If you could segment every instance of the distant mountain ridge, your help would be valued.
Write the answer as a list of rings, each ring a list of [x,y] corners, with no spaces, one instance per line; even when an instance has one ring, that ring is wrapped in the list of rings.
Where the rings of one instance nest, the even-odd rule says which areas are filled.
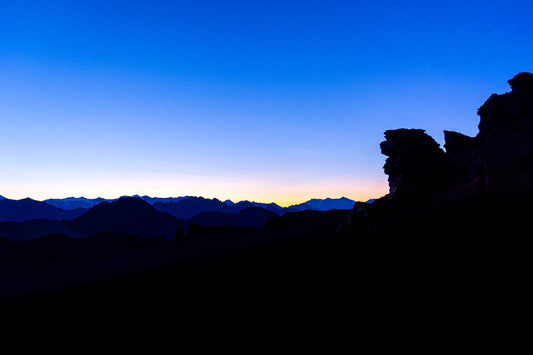
[[[78,208],[82,208],[87,209],[91,208],[97,205],[102,202],[111,202],[116,200],[114,199],[107,199],[101,198],[89,199],[82,197],[77,198],[75,197],[67,197],[69,198],[57,199],[49,199],[42,201],[54,206],[66,210],[70,210]]]
[[[6,221],[0,222],[0,238],[8,238],[14,241],[19,241],[42,238],[48,235],[56,235],[60,234],[73,238],[85,238],[104,233],[126,234],[144,238],[174,240],[178,230],[184,231],[192,225],[228,226],[255,228],[262,228],[269,217],[279,215],[260,207],[248,207],[241,210],[237,213],[217,212],[203,212],[188,220],[175,217],[168,213],[157,210],[154,206],[138,197],[126,197],[110,202],[103,202],[90,209],[85,213],[71,220],[62,220],[36,219],[25,221]],[[213,203],[205,198],[203,202]],[[56,209],[53,205],[47,207]],[[195,198],[190,201],[195,202]]]
[[[302,211],[308,209],[322,211],[334,209],[352,209],[353,205],[356,201],[343,197],[339,198],[311,199],[305,202],[287,207],[282,207],[274,203],[264,203],[245,200],[237,202],[230,200],[221,201],[215,198],[211,199],[193,196],[171,197],[165,198],[135,195],[130,197],[140,198],[164,212],[175,213],[177,218],[191,218],[195,216],[194,211],[197,213],[206,212],[218,212],[237,213],[241,210],[248,207],[261,207],[265,209],[278,214],[282,214],[289,211]],[[111,202],[119,199],[106,199],[102,198],[90,199],[82,197],[70,197],[62,199],[48,199],[43,201],[61,209],[89,208],[93,207],[102,202]],[[185,206],[193,207],[191,212],[185,211]],[[173,205],[164,206],[165,203],[182,204],[182,206]],[[172,212],[179,208],[182,212]],[[122,198],[131,196],[122,196]]]
[[[146,202],[160,212],[166,212],[179,219],[188,220],[201,213],[212,212],[231,214],[237,214],[244,209],[252,207],[261,208],[278,215],[282,215],[287,212],[295,212],[309,210],[324,211],[334,209],[351,209],[355,201],[344,197],[336,199],[329,198],[323,199],[312,199],[303,203],[283,208],[275,203],[263,203],[247,201],[234,202],[229,199],[223,202],[215,198],[211,199],[190,196],[161,198],[135,195],[131,197],[126,196],[119,198],[135,198]],[[0,196],[0,222],[5,221],[22,222],[37,219],[44,219],[57,221],[64,220],[71,220],[82,215],[90,209],[102,203],[110,203],[120,200],[100,198],[91,199],[82,197],[70,197],[62,199],[50,199],[43,201],[37,201],[29,198],[18,200],[12,200]],[[233,220],[231,215],[228,220]]]
[[[229,201],[223,202],[217,199],[208,199],[200,197],[163,198],[144,197],[123,197],[115,200],[75,198],[70,198],[56,201],[56,204],[75,205],[100,202],[89,209],[78,207],[74,209],[62,209],[44,202],[30,199],[15,200],[5,199],[0,200],[0,237],[6,237],[12,240],[38,239],[51,234],[62,234],[75,238],[83,238],[106,232],[129,234],[145,238],[163,238],[172,241],[177,229],[187,230],[190,225],[217,226],[230,226],[252,228],[261,228],[269,218],[283,215],[287,212],[298,212],[308,210],[324,211],[331,209],[341,210],[350,208],[353,201],[347,198],[333,199],[312,199],[305,203],[284,208],[274,203],[269,204],[246,201],[235,203]],[[148,201],[154,202],[152,206]]]
[[[305,210],[309,209],[319,211],[325,211],[335,209],[352,209],[354,204],[356,201],[344,197],[336,199],[329,198],[323,199],[312,199],[305,202],[301,204],[293,205],[287,208],[290,211],[298,211]]]
[[[58,208],[67,210],[71,209],[82,208],[88,209],[97,205],[102,202],[111,202],[116,201],[119,199],[110,199],[100,198],[91,199],[83,197],[67,197],[69,198],[57,199],[48,199],[43,201]],[[139,198],[147,202],[152,205],[158,202],[177,202],[188,197],[177,197],[161,198],[155,197],[135,195],[131,197]],[[121,196],[124,197],[129,197],[131,196]]]

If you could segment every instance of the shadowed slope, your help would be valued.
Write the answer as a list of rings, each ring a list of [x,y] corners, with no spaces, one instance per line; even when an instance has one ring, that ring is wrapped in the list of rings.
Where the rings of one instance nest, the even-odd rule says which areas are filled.
[[[259,207],[248,207],[236,213],[208,212],[204,212],[197,215],[191,219],[189,219],[189,223],[194,224],[219,226],[224,225],[238,226],[256,228],[262,228],[270,216],[278,216],[278,214]]]
[[[152,238],[164,238],[168,240],[173,240],[176,229],[182,228],[186,225],[186,221],[174,217],[170,214],[158,211],[148,203],[138,198],[122,198],[112,203],[104,202],[92,208],[85,214],[73,220],[73,221],[82,234],[89,236],[108,231],[115,233],[120,233],[129,234],[141,237]]]
[[[42,219],[57,220],[57,221],[65,219],[69,220],[79,216],[87,210],[80,207],[72,210],[64,210],[40,201],[36,201],[29,198],[20,200],[0,199],[0,221],[13,221],[17,222],[28,221],[34,219]]]

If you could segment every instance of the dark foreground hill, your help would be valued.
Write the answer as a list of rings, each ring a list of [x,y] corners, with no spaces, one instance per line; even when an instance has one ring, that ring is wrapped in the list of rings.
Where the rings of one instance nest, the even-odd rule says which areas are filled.
[[[241,210],[237,213],[207,212],[200,213],[187,221],[191,224],[207,225],[218,226],[225,225],[245,227],[256,228],[262,228],[267,221],[269,217],[279,216],[278,214],[259,207],[249,207]]]
[[[192,234],[190,238],[178,243],[157,239],[140,238],[126,234],[102,233],[89,238],[75,239],[55,234],[41,239],[18,242],[0,239],[0,269],[2,273],[2,307],[4,319],[45,319],[49,317],[65,319],[77,323],[81,319],[112,316],[139,321],[163,314],[192,326],[210,319],[209,324],[222,316],[236,320],[247,314],[251,317],[250,321],[260,321],[271,312],[278,313],[290,306],[293,312],[304,311],[306,306],[324,292],[343,296],[341,291],[333,285],[324,291],[322,281],[334,283],[341,259],[330,259],[328,246],[336,239],[336,228],[348,211],[335,210],[326,212],[306,211],[289,214],[289,217],[276,217],[277,222],[264,229],[209,227]],[[308,290],[310,281],[318,285]],[[318,316],[319,310],[314,310],[313,317]]]
[[[135,235],[135,236],[155,239],[162,238],[169,240],[173,240],[177,229],[186,227],[187,222],[177,218],[167,213],[156,210],[153,206],[139,198],[122,198],[113,202],[103,202],[92,208],[86,213],[72,221],[76,227],[83,235],[90,236],[104,232],[109,232]]]

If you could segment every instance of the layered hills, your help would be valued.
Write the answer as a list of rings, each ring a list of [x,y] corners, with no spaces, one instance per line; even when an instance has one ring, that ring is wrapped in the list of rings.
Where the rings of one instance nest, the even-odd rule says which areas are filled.
[[[136,195],[132,197],[145,201],[155,207],[158,211],[170,213],[175,217],[183,219],[189,219],[202,212],[216,212],[237,214],[245,208],[254,207],[262,208],[279,215],[291,211],[302,211],[308,209],[318,210],[339,209],[352,209],[354,201],[346,198],[321,200],[313,199],[304,203],[284,208],[274,203],[270,204],[246,201],[235,203],[229,200],[223,202],[215,198],[211,199],[190,196],[163,198]],[[107,199],[99,198],[93,199],[69,197],[62,199],[51,199],[43,201],[36,201],[28,198],[20,200],[0,199],[0,222],[5,221],[23,222],[38,219],[46,219],[58,221],[65,219],[70,220],[81,215],[91,208],[103,203],[110,203],[119,199]]]
[[[122,198],[112,202],[103,202],[89,209],[85,213],[70,220],[57,221],[42,219],[38,219],[21,222],[14,222],[10,221],[0,222],[0,238],[4,237],[13,240],[24,240],[40,238],[53,234],[60,234],[74,238],[83,238],[105,232],[120,233],[155,239],[162,238],[169,240],[173,240],[177,228],[185,228],[187,222],[155,209],[152,205],[138,198]]]
[[[42,238],[48,235],[59,234],[74,238],[83,238],[106,232],[125,234],[154,239],[161,238],[168,240],[174,240],[176,236],[186,232],[191,225],[231,226],[253,228],[262,228],[270,217],[278,216],[284,211],[280,206],[279,210],[270,205],[270,209],[255,206],[252,202],[241,202],[229,205],[216,199],[207,199],[199,197],[186,197],[177,202],[165,202],[158,201],[152,205],[139,197],[124,197],[110,202],[104,201],[87,210],[80,208],[69,210],[63,210],[45,203],[31,200],[0,200],[0,206],[4,204],[8,221],[0,222],[0,238],[8,238],[14,241]],[[22,208],[27,205],[36,207],[28,211]],[[9,210],[10,205],[18,207]],[[25,214],[18,213],[20,208]],[[18,217],[9,219],[10,216]],[[50,216],[55,218],[46,218]]]

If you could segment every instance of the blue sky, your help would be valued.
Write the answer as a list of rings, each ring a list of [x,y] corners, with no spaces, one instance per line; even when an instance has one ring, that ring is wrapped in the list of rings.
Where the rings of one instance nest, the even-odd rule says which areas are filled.
[[[387,193],[387,181],[382,169],[385,157],[378,150],[386,128],[424,128],[442,145],[444,128],[475,136],[479,120],[475,111],[491,94],[509,91],[506,81],[520,71],[533,71],[532,1],[200,1],[185,1],[0,1],[0,194],[10,198],[30,197],[40,199],[71,196],[104,197],[138,194],[157,196],[197,195],[237,200],[245,199],[284,204],[294,203],[317,197],[347,197],[361,201]]]

